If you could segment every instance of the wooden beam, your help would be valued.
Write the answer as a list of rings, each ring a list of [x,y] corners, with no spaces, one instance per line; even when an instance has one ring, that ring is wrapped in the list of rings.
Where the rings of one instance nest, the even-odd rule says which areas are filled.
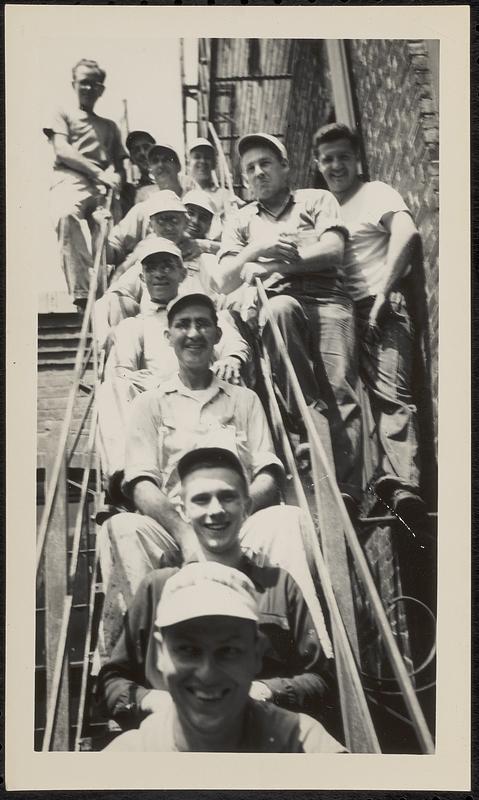
[[[47,710],[50,706],[52,697],[56,689],[55,668],[64,614],[64,602],[68,587],[67,578],[67,548],[68,514],[65,459],[63,459],[58,475],[55,504],[50,520],[49,533],[45,545],[44,575],[45,595],[45,629]],[[69,750],[69,699],[68,656],[66,650],[60,682],[57,710],[53,726],[50,749],[65,751]],[[54,477],[54,466],[57,453],[58,431],[50,437],[46,468],[46,478],[47,488]]]

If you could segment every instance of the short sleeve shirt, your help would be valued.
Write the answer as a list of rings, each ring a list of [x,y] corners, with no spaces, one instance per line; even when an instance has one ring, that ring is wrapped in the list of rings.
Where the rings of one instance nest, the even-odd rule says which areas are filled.
[[[198,447],[224,447],[237,453],[250,480],[263,468],[273,465],[282,472],[284,468],[275,454],[265,414],[257,395],[249,389],[229,384],[213,375],[211,383],[207,390],[195,391],[188,389],[177,375],[158,388],[146,392],[132,402],[126,438],[125,475],[124,487],[128,495],[128,484],[139,478],[150,479],[174,501],[179,497],[180,487],[177,469],[178,462],[185,453]]]
[[[382,220],[386,214],[409,211],[401,195],[390,186],[380,181],[371,181],[363,184],[353,196],[341,205],[341,212],[350,236],[346,242],[343,267],[346,287],[353,300],[358,301],[368,296],[377,294],[383,281],[383,273],[388,251],[390,235]]]
[[[65,110],[60,108],[54,116],[50,127],[44,129],[49,137],[55,134],[64,135],[69,143],[83,156],[101,169],[105,169],[111,165],[117,166],[128,155],[122,145],[120,132],[116,124],[111,120],[99,116],[93,112],[88,112],[79,108]],[[55,168],[63,168],[59,163]]]
[[[242,736],[237,748],[237,752],[338,753],[347,753],[345,747],[332,737],[320,723],[305,714],[292,712],[276,707],[270,703],[262,703],[249,699],[246,710]],[[123,752],[173,752],[182,750],[175,742],[174,733],[174,707],[170,695],[165,691],[163,698],[164,708],[147,717],[141,724],[138,730],[124,733],[111,742],[104,750]]]
[[[314,244],[326,231],[335,230],[347,237],[347,230],[342,221],[340,207],[332,193],[325,190],[306,189],[293,191],[279,215],[273,215],[258,201],[250,203],[228,218],[224,229],[218,258],[220,263],[222,258],[229,255],[237,255],[250,242],[268,237],[274,232],[287,234],[298,245]],[[294,275],[283,277],[276,273],[265,283],[268,289],[281,292],[317,297],[327,297],[345,294],[342,277],[339,271],[333,265],[316,273],[309,270],[302,275]]]

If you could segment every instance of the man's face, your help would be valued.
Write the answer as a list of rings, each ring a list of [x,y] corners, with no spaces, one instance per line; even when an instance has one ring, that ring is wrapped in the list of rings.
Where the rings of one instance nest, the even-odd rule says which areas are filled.
[[[153,215],[150,218],[152,228],[155,234],[160,237],[165,238],[177,244],[179,243],[183,236],[187,225],[187,216],[184,212],[168,211],[164,211]]]
[[[151,141],[146,136],[138,136],[134,138],[129,151],[131,160],[142,172],[146,172],[149,170],[148,153],[153,145]]]
[[[88,111],[93,109],[96,102],[103,93],[104,89],[104,85],[100,80],[96,70],[85,66],[79,66],[76,70],[74,79],[72,85],[78,99],[80,108]]]
[[[182,483],[184,510],[194,529],[202,549],[213,556],[223,555],[238,548],[240,529],[248,514],[250,502],[245,490],[244,484],[237,472],[229,467],[222,466],[214,467],[200,466],[186,476]]]
[[[287,160],[283,160],[270,148],[259,145],[246,150],[241,159],[242,170],[247,183],[257,200],[270,200],[289,187],[289,166]]]
[[[142,278],[152,301],[165,304],[174,298],[178,293],[178,286],[185,276],[185,271],[178,260],[174,255],[166,253],[153,254],[146,258],[142,265]]]
[[[192,204],[187,204],[186,206],[188,214],[188,221],[186,230],[189,235],[194,238],[206,238],[210,228],[213,216],[208,210],[199,206]]]
[[[150,171],[155,181],[161,189],[164,184],[166,186],[176,179],[180,168],[179,164],[171,151],[160,149],[149,156],[148,160]]]
[[[191,304],[183,307],[174,315],[169,328],[164,334],[173,348],[180,364],[184,367],[199,370],[208,370],[213,354],[214,347],[221,338],[221,332],[213,318],[211,309],[202,304]]]
[[[205,146],[201,146],[192,150],[189,155],[190,175],[196,180],[200,181],[210,179],[212,171],[215,165],[215,160],[214,151]]]
[[[157,633],[158,649],[158,668],[162,673],[182,724],[197,734],[217,737],[224,731],[226,737],[232,723],[236,721],[245,708],[251,683],[261,668],[261,647],[254,622],[233,617],[213,616],[189,620],[163,629],[161,638]]]
[[[331,142],[321,144],[318,149],[317,158],[318,167],[323,176],[326,181],[328,188],[332,193],[341,195],[347,192],[354,186],[358,179],[357,159],[357,155],[351,143],[348,139],[344,138]]]

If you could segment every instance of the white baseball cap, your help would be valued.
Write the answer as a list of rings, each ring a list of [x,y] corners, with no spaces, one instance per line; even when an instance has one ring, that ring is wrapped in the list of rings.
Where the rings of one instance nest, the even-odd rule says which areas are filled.
[[[259,613],[254,584],[245,574],[236,569],[214,562],[194,562],[186,565],[166,581],[161,598],[158,604],[155,626],[161,629],[188,620],[208,616],[223,616],[249,620],[258,623]]]
[[[213,215],[217,212],[208,194],[200,189],[193,189],[186,193],[183,197],[182,201],[185,206],[189,204],[198,206],[206,210]]]
[[[154,193],[147,201],[147,209],[150,217],[158,213],[169,211],[178,212],[187,214],[187,211],[183,203],[177,195],[171,190],[160,190]]]
[[[214,151],[216,151],[212,143],[207,139],[202,137],[198,137],[193,140],[188,146],[188,151],[189,153],[193,150],[199,147],[205,147],[209,148]]]
[[[287,151],[283,143],[276,137],[266,133],[259,132],[248,134],[240,138],[237,145],[237,148],[240,158],[249,147],[252,147],[262,143],[266,143],[275,149],[283,159],[288,159]]]
[[[176,257],[179,261],[181,265],[183,264],[181,252],[177,246],[171,241],[163,237],[149,236],[142,241],[138,247],[138,259],[142,262],[149,256],[159,253],[167,253]]]

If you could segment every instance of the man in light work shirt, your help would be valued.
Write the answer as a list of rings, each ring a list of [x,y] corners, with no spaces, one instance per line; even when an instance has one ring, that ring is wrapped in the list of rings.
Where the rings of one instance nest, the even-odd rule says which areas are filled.
[[[119,191],[125,177],[122,160],[128,156],[122,145],[120,132],[115,123],[94,113],[94,107],[104,90],[105,73],[95,61],[83,59],[73,68],[73,87],[77,100],[77,106],[70,109],[59,109],[49,127],[42,129],[53,145],[55,155],[54,178],[50,193],[51,211],[59,242],[62,265],[69,293],[79,309],[85,308],[89,287],[89,270],[93,264],[91,250],[86,240],[82,223],[86,219],[92,231],[94,227],[92,215],[102,197],[100,187]]]
[[[346,293],[341,276],[342,258],[347,231],[341,220],[338,203],[330,192],[321,190],[291,190],[288,158],[284,145],[273,135],[260,133],[244,136],[237,144],[244,176],[256,199],[230,218],[224,229],[215,280],[218,290],[229,293],[238,288],[244,280],[262,279],[269,297],[272,312],[279,326],[307,402],[327,409],[337,480],[341,491],[355,500],[359,499],[361,484],[361,417],[357,394],[357,370],[352,302]],[[263,333],[263,341],[270,357],[277,383],[285,401],[288,427],[304,438],[305,432],[285,368],[277,351],[270,328],[266,323]]]
[[[210,370],[213,351],[221,336],[214,304],[207,295],[179,295],[168,307],[168,330],[166,334],[179,362],[179,373],[158,388],[145,392],[133,401],[127,429],[126,442],[124,491],[140,514],[122,513],[105,522],[106,532],[112,546],[114,582],[119,584],[126,603],[130,601],[141,579],[152,569],[166,565],[176,565],[197,549],[197,543],[193,529],[178,512],[180,486],[176,466],[183,453],[199,446],[223,446],[236,451],[251,482],[252,509],[257,510],[278,503],[285,469],[275,454],[265,414],[257,395],[250,390],[218,379]]]
[[[412,515],[423,514],[423,505],[418,495],[419,472],[416,409],[411,398],[414,330],[405,302],[403,280],[407,273],[419,241],[419,234],[404,200],[393,188],[380,181],[362,182],[358,174],[358,145],[356,137],[345,124],[334,124],[322,127],[315,136],[314,145],[319,169],[340,204],[343,218],[349,232],[344,261],[345,280],[349,293],[354,300],[358,326],[361,374],[367,389],[377,430],[380,448],[379,478],[375,484],[376,493],[404,518],[412,519]]]

